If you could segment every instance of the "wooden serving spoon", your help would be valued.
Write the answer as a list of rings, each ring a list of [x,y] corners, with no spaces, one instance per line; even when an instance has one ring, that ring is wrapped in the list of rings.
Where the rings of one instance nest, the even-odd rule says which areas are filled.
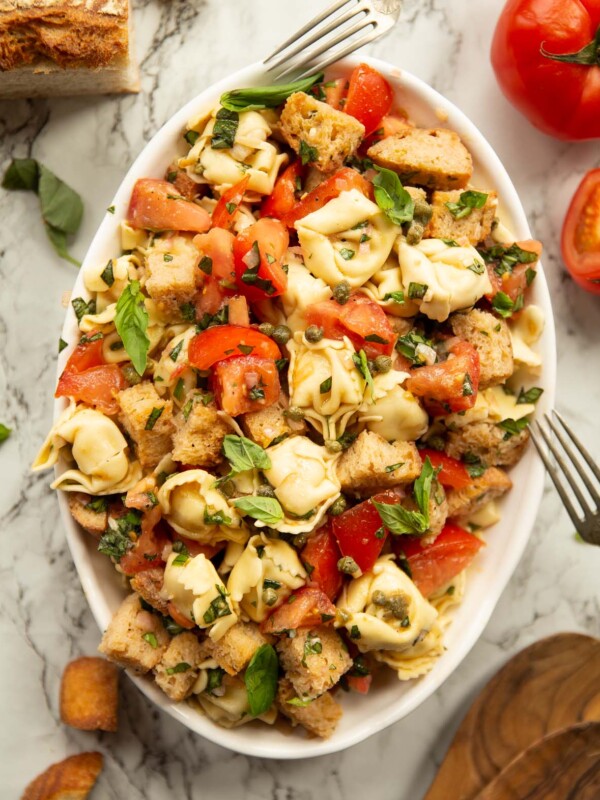
[[[520,753],[548,734],[585,721],[600,721],[600,640],[582,634],[562,633],[536,642],[515,656],[493,677],[474,702],[461,724],[434,780],[423,800],[471,800]]]
[[[537,742],[518,756],[477,795],[475,800],[597,800],[600,796],[600,723],[588,722],[550,734]]]

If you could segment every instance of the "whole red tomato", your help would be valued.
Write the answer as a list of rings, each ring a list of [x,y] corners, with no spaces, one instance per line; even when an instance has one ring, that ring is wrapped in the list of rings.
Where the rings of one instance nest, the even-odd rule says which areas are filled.
[[[545,133],[564,140],[579,140],[600,138],[600,0],[509,0],[500,16],[492,42],[491,59],[500,86],[507,98],[537,127]]]

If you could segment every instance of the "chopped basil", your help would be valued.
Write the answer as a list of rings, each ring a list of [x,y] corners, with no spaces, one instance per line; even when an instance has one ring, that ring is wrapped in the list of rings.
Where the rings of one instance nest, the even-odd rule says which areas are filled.
[[[320,394],[325,394],[331,391],[332,385],[332,378],[331,376],[320,383]]]
[[[113,270],[113,262],[111,258],[107,264],[100,276],[102,280],[108,287],[112,287],[115,280]]]
[[[277,359],[275,360],[275,364],[277,368],[278,371],[280,371],[286,367],[289,362],[289,359],[285,358],[280,358],[282,359]]]
[[[257,384],[249,390],[248,396],[250,400],[254,401],[261,400],[265,400],[265,393],[262,385]]]
[[[169,262],[173,261],[173,257],[172,254],[166,253],[163,256],[163,261],[168,263]]]
[[[399,503],[389,504],[382,503],[372,500],[385,527],[392,533],[397,535],[406,534],[423,534],[429,529],[429,504],[432,486],[436,473],[429,458],[426,458],[420,475],[414,483],[413,494],[419,511],[409,511]]]
[[[393,472],[403,466],[405,462],[397,462],[399,463],[392,464],[385,467],[385,473],[389,473]]]
[[[519,434],[528,427],[528,420],[525,418],[517,420],[511,419],[506,419],[498,423],[498,427],[506,431],[503,438],[505,441],[509,439],[513,436]]]
[[[370,342],[382,344],[386,345],[390,343],[387,340],[376,334],[370,334],[365,337],[365,341]]]
[[[191,665],[186,662],[178,662],[175,666],[167,668],[165,671],[167,675],[179,674],[186,672],[191,669]]]
[[[232,501],[233,505],[240,511],[254,519],[260,520],[268,525],[272,526],[280,522],[283,518],[283,511],[281,505],[275,498],[256,496],[244,496],[236,499]]]
[[[468,269],[476,274],[480,275],[485,272],[485,265],[477,261],[473,261],[473,263],[466,268]]]
[[[213,315],[211,315],[206,312],[196,326],[196,330],[200,332],[212,326],[224,325],[228,323],[229,313],[229,305],[226,304]]]
[[[474,391],[471,377],[469,373],[465,373],[463,381],[462,394],[464,396],[472,396],[474,393]]]
[[[92,298],[88,303],[80,297],[77,297],[71,300],[71,304],[74,310],[78,322],[81,322],[84,315],[96,313],[96,302]]]
[[[382,167],[376,166],[378,174],[373,180],[375,200],[379,207],[394,224],[400,225],[413,219],[415,204],[413,198],[403,186],[397,174],[390,170]]]
[[[475,208],[483,208],[487,202],[488,194],[471,190],[469,190],[461,193],[457,202],[446,202],[445,205],[455,219],[461,219],[470,215]]]
[[[519,404],[532,404],[536,403],[539,398],[542,394],[544,390],[538,387],[533,387],[526,391],[522,387],[517,398],[516,403]]]
[[[145,426],[145,430],[152,430],[160,417],[164,411],[165,406],[158,408],[153,408],[150,414],[147,419]]]
[[[189,302],[182,305],[179,310],[184,321],[186,321],[191,323],[195,322],[196,316],[196,309],[194,303]]]
[[[318,637],[309,632],[304,644],[304,650],[302,662],[303,666],[306,666],[306,660],[307,656],[321,654],[323,649],[322,643]]]
[[[528,268],[525,273],[527,287],[531,286],[537,275],[537,274],[536,270],[532,268]]]
[[[183,339],[169,352],[169,357],[173,362],[177,361],[183,346]]]
[[[373,396],[374,386],[373,379],[368,364],[368,360],[365,351],[361,349],[358,354],[356,352],[352,356],[353,362],[365,381],[371,392],[371,396]]]
[[[374,168],[374,163],[369,157],[361,158],[355,155],[351,155],[344,162],[345,166],[351,167],[360,172],[363,173],[370,169]]]
[[[527,264],[536,262],[539,256],[535,252],[522,249],[517,243],[510,245],[496,244],[489,248],[479,248],[478,250],[485,262],[494,264],[494,272],[500,277],[507,273],[512,273],[514,267],[520,264]],[[536,270],[530,270],[535,273]]]
[[[4,442],[10,435],[12,431],[12,429],[8,427],[4,424],[0,422],[0,443]]]
[[[115,527],[110,527],[99,540],[98,551],[103,554],[111,557],[118,561],[133,547],[135,539],[141,528],[141,513],[131,508],[124,516],[117,518],[114,522]]]
[[[115,212],[115,207],[113,204],[106,209],[108,214],[109,213],[114,214]]]
[[[185,385],[183,378],[179,378],[173,392],[174,397],[179,401],[181,401],[183,397],[184,393]]]
[[[499,291],[494,296],[492,300],[492,307],[501,317],[506,318],[512,316],[515,306],[511,298],[506,293]]]
[[[384,539],[386,534],[386,530],[384,526],[381,526],[376,530],[374,534],[375,538],[380,539]]]
[[[184,631],[184,628],[176,623],[170,616],[162,616],[162,623],[164,627],[171,636],[175,636]]]
[[[386,301],[391,300],[399,304],[403,304],[405,301],[405,296],[403,291],[392,291],[394,292],[389,292],[385,294],[383,300]]]
[[[459,247],[459,245],[455,240],[451,239],[442,239],[441,241],[449,247]]]
[[[186,552],[180,552],[175,558],[172,562],[172,566],[182,566],[187,563],[190,557],[186,549]]]
[[[222,107],[217,113],[212,133],[211,144],[211,149],[231,149],[234,145],[236,135],[239,123],[239,113]]]
[[[102,332],[98,332],[90,336],[84,334],[80,339],[78,344],[83,345],[91,343],[101,340],[104,338],[104,334]]]
[[[361,638],[361,634],[359,629],[357,625],[352,625],[350,631],[350,638],[356,640],[357,640]]]
[[[275,698],[279,668],[279,664],[277,654],[273,646],[269,644],[264,644],[256,650],[249,663],[244,674],[244,680],[246,688],[249,708],[252,716],[259,716],[269,710]]]
[[[355,251],[347,248],[341,248],[339,252],[340,256],[345,260],[349,260],[353,259],[355,255]]]
[[[60,338],[59,337],[58,351],[59,355],[68,345],[67,343],[64,339]]]
[[[232,519],[221,510],[218,510],[213,512],[209,511],[208,507],[205,507],[204,511],[203,520],[205,525],[232,525]]]
[[[266,279],[260,278],[258,274],[261,263],[261,256],[258,241],[254,241],[250,251],[245,256],[246,269],[241,276],[242,281],[248,285],[251,285],[266,292],[267,295],[272,295],[275,289],[271,281]]]
[[[365,243],[371,240],[371,237],[364,233],[363,233],[360,238],[359,241],[360,244]]]
[[[276,590],[280,589],[282,585],[279,581],[269,579],[265,579],[263,582],[263,587],[266,588],[270,588]]]
[[[216,669],[207,669],[208,679],[206,689],[207,692],[213,694],[215,689],[219,688],[222,684],[222,680],[225,673],[223,669],[217,667]]]
[[[338,437],[337,440],[340,444],[342,446],[342,450],[345,450],[349,448],[357,438],[358,434],[350,431],[346,431]]]
[[[240,344],[236,347],[245,355],[248,355],[252,353],[254,346],[242,344]]]
[[[203,615],[203,621],[207,624],[213,623],[216,619],[231,615],[232,611],[227,601],[228,593],[223,585],[216,585],[218,595],[211,603],[208,609]]]
[[[462,459],[468,473],[471,478],[477,478],[482,476],[485,472],[487,468],[482,462],[480,458],[472,453],[468,452],[463,455]]]
[[[212,271],[213,263],[211,258],[205,255],[201,260],[198,266],[206,275],[211,275]]]
[[[303,140],[300,140],[299,153],[302,165],[305,165],[312,162],[313,163],[317,161],[319,157],[319,153],[317,148],[309,145],[308,143]]]
[[[303,700],[298,697],[294,697],[286,701],[286,703],[294,706],[304,708],[308,706],[312,703],[314,698],[308,698]]]
[[[413,364],[418,366],[425,364],[425,359],[421,354],[417,352],[417,345],[423,345],[433,349],[433,342],[414,330],[406,335],[399,337],[396,343],[395,348],[399,353],[407,358]]]
[[[189,130],[184,134],[184,138],[189,145],[193,147],[197,141],[200,135],[197,131],[193,130]]]
[[[148,325],[148,313],[145,306],[145,301],[138,281],[131,281],[125,288],[118,300],[116,308],[115,326],[134,367],[138,375],[142,376],[145,370],[150,342],[146,333]]]
[[[410,282],[408,289],[408,297],[411,299],[422,299],[425,295],[428,289],[428,285],[414,282]]]
[[[103,513],[107,511],[108,505],[108,500],[104,497],[100,497],[88,502],[85,506],[85,508],[92,511],[96,513]]]
[[[227,204],[226,202],[226,209],[228,213],[228,214],[233,215],[238,207],[236,203],[232,202],[228,202]]]
[[[286,84],[262,87],[237,89],[224,93],[220,99],[221,105],[226,109],[239,112],[243,111],[258,110],[265,108],[275,108],[283,104],[290,95],[296,92],[307,92],[317,83],[321,82],[323,78],[323,73],[317,73],[301,80]]]
[[[158,648],[158,642],[156,636],[153,632],[147,632],[142,634],[142,638],[154,649]]]

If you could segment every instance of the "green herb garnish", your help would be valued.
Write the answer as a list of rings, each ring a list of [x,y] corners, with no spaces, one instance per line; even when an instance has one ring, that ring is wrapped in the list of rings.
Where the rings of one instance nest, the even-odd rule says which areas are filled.
[[[116,308],[115,326],[134,367],[138,375],[142,376],[145,370],[150,342],[146,334],[148,323],[148,313],[145,307],[145,301],[138,281],[131,281],[125,288],[118,300]]]
[[[223,94],[220,99],[221,105],[228,110],[237,112],[255,110],[260,110],[264,108],[274,108],[283,104],[290,95],[296,92],[307,92],[317,83],[321,82],[323,78],[323,73],[318,73],[293,83],[262,87],[239,89],[230,91]]]

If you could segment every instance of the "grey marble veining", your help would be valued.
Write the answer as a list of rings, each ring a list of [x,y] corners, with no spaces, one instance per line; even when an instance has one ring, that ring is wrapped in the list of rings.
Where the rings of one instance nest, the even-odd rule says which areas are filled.
[[[0,450],[0,581],[0,696],[3,702],[0,729],[0,798],[18,798],[26,783],[50,763],[85,749],[101,749],[107,763],[93,795],[94,800],[205,800],[359,800],[418,800],[423,794],[470,699],[509,655],[542,636],[566,629],[600,635],[598,580],[600,552],[578,542],[553,490],[547,490],[529,546],[480,641],[446,684],[408,718],[344,753],[309,761],[283,762],[253,759],[231,753],[194,735],[152,707],[125,678],[122,682],[122,716],[118,734],[90,735],[63,727],[58,716],[58,684],[65,662],[79,654],[93,654],[100,638],[72,565],[46,475],[31,476],[27,469],[50,424],[57,341],[63,318],[61,295],[72,286],[74,269],[52,255],[39,220],[37,200],[33,195],[0,193],[0,419],[16,431]],[[137,47],[143,71],[143,92],[137,97],[57,99],[0,103],[0,168],[13,156],[34,155],[76,188],[86,200],[85,221],[72,251],[82,256],[123,175],[143,145],[182,103],[203,87],[261,56],[323,6],[322,0],[253,0],[140,0],[135,10]],[[559,250],[560,225],[572,193],[584,171],[600,164],[597,142],[569,145],[540,135],[510,107],[497,89],[487,52],[502,0],[407,0],[401,22],[388,38],[370,48],[370,52],[417,74],[457,103],[481,129],[502,158],[522,198],[536,236],[542,239],[557,321],[559,369],[558,404],[600,456],[597,409],[600,405],[600,300],[579,290],[563,273]]]

